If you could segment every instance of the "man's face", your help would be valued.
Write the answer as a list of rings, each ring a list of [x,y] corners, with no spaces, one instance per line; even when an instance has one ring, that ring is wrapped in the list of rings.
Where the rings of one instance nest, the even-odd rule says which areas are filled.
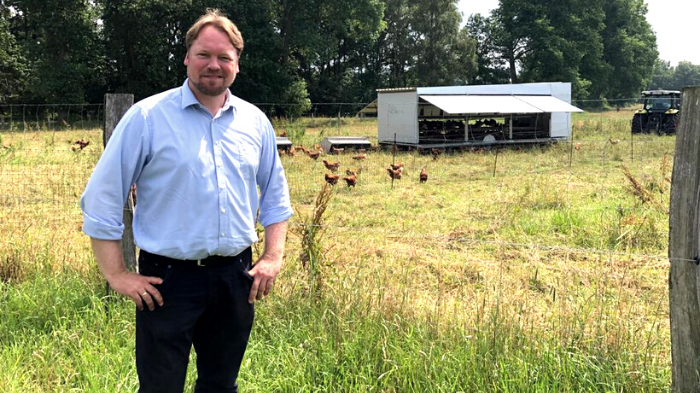
[[[218,96],[224,93],[233,82],[239,70],[238,65],[238,54],[227,35],[213,26],[209,25],[203,28],[188,50],[184,63],[187,67],[187,74],[190,81],[190,86],[195,92],[208,96]]]

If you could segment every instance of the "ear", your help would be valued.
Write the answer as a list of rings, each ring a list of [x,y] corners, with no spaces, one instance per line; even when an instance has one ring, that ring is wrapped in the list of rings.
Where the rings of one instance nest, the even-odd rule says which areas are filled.
[[[240,71],[239,67],[239,63],[237,62],[236,61],[235,72],[236,76]]]
[[[185,57],[184,62],[183,62],[185,66],[188,66],[189,60],[189,54],[187,53]]]

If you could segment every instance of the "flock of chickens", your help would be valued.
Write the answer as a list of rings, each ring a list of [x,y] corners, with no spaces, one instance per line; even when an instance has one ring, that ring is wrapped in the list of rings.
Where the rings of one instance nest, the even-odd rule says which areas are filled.
[[[342,179],[346,182],[348,188],[357,186],[357,176],[362,172],[362,165],[354,169],[346,169],[345,176],[341,176],[338,172],[340,167],[340,161],[333,162],[323,159],[322,161],[324,165],[331,173],[325,173],[324,178],[327,183],[334,186]],[[314,150],[304,148],[300,146],[291,148],[285,151],[280,150],[280,154],[286,154],[292,156],[298,151],[301,151],[314,160],[318,159],[324,151],[321,146],[316,145]],[[393,180],[401,180],[404,170],[404,164],[400,162],[390,164],[386,171],[389,177]],[[72,143],[71,150],[75,152],[82,150],[90,144],[89,140],[79,139]],[[419,173],[419,182],[422,183],[426,182],[428,178],[427,170],[424,166]],[[361,161],[367,158],[367,154],[360,150],[357,154],[353,155],[352,160]],[[344,152],[344,148],[338,148],[332,147],[332,152],[338,155]],[[433,152],[433,158],[436,159],[437,155]]]
[[[345,181],[348,188],[357,186],[358,176],[362,170],[362,165],[354,169],[345,169],[345,176],[342,176],[338,173],[341,165],[340,161],[332,162],[326,159],[321,160],[330,173],[324,173],[324,178],[325,182],[333,186],[341,180]],[[279,150],[280,155],[285,154],[293,157],[299,150],[316,161],[325,151],[321,146],[317,145],[312,149],[308,149],[301,146],[292,147],[286,150]],[[404,164],[401,162],[389,164],[386,172],[391,180],[398,180],[402,178],[404,170]],[[357,154],[353,155],[352,160],[361,161],[367,158],[367,154],[363,150],[359,150]],[[427,169],[422,167],[419,176],[419,182],[422,183],[426,182],[428,178]],[[344,152],[344,148],[339,148],[331,147],[332,153],[339,155]],[[434,160],[438,156],[433,153]]]

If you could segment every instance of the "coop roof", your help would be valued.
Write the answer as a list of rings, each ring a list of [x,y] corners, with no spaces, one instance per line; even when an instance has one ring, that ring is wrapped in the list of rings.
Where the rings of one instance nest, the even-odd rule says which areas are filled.
[[[563,101],[553,96],[535,95],[420,95],[420,98],[430,103],[448,113],[453,114],[494,114],[501,113],[505,114],[514,113],[574,112],[582,112],[582,110]]]
[[[276,144],[278,149],[281,148],[288,148],[292,146],[292,142],[286,137],[276,137]]]
[[[357,115],[363,114],[366,115],[377,115],[378,111],[377,110],[378,105],[377,104],[377,100],[375,99],[370,103],[368,104],[357,113]]]

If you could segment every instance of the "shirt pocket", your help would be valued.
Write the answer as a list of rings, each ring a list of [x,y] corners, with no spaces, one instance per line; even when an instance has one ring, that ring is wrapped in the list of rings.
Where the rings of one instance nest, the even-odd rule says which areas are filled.
[[[238,151],[238,162],[239,168],[246,179],[251,180],[255,180],[255,174],[257,170],[259,163],[259,153],[254,147],[245,145],[240,145]]]

